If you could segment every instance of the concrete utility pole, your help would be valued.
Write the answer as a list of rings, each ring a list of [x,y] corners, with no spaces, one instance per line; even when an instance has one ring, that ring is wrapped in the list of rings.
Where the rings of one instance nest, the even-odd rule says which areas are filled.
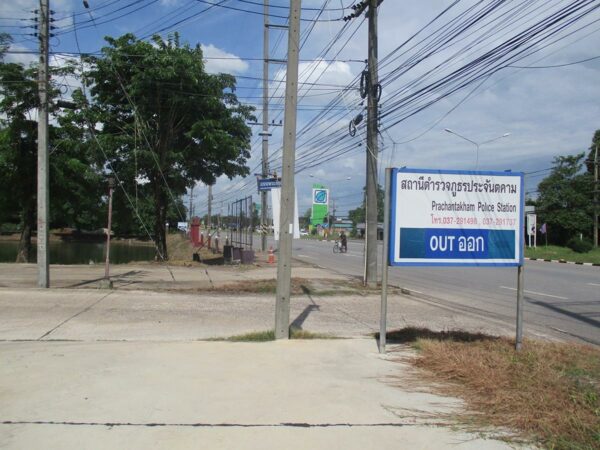
[[[39,11],[39,27],[40,55],[38,68],[39,76],[39,97],[40,105],[38,111],[38,151],[37,184],[37,250],[38,288],[49,288],[50,283],[49,276],[49,249],[48,245],[49,237],[49,172],[48,133],[48,56],[49,26],[49,0],[40,0]]]
[[[268,97],[269,53],[269,30],[268,26],[269,0],[264,0],[264,5],[263,58],[263,96],[262,129],[262,177],[265,178],[268,176],[268,146],[269,140],[268,121],[269,113],[268,115],[269,101]],[[267,227],[267,191],[261,191],[261,249],[264,253],[267,248],[267,235],[265,231]]]
[[[295,189],[294,177],[295,161],[297,99],[298,87],[299,39],[301,7],[301,0],[290,0],[290,8],[288,42],[288,57],[286,79],[286,91],[284,119],[281,204],[280,213],[279,253],[277,277],[275,326],[275,339],[288,339],[289,335],[292,241],[293,237]]]
[[[594,206],[593,204],[594,212],[594,238],[594,247],[598,248],[598,230],[599,222],[598,224],[599,216],[599,203],[598,195],[599,189],[599,170],[598,149],[600,144],[597,144],[596,147],[594,161]]]
[[[207,229],[209,234],[212,227],[212,220],[211,216],[212,210],[212,185],[208,185],[208,202],[207,223]]]
[[[365,284],[371,287],[377,287],[377,263],[378,207],[377,193],[378,189],[377,168],[378,148],[378,103],[381,89],[378,83],[378,47],[377,24],[377,8],[380,0],[369,0],[368,19],[368,78],[366,83],[367,95],[367,142],[366,165],[366,234],[365,241],[366,251]]]

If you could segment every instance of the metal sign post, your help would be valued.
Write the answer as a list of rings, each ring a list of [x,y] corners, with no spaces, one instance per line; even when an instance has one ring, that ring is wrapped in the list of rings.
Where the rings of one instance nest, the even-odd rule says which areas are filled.
[[[388,266],[422,266],[501,267],[518,267],[516,349],[520,349],[522,340],[524,272],[523,262],[524,244],[524,182],[522,173],[508,172],[404,169],[386,169],[384,249],[388,256],[384,269],[382,284],[380,338],[380,352],[385,353],[387,300]]]
[[[380,326],[379,353],[385,353],[387,320],[387,295],[388,281],[389,259],[388,255],[389,241],[390,209],[390,193],[392,170],[391,168],[386,168],[385,175],[385,187],[384,210],[384,215],[383,256],[382,279],[381,302]]]

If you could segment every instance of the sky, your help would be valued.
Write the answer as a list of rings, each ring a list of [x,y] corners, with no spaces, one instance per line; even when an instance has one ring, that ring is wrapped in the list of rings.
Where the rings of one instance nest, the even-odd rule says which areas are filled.
[[[537,184],[547,174],[554,157],[588,151],[594,131],[600,127],[600,24],[600,1],[589,1],[590,7],[599,7],[551,38],[531,45],[531,54],[511,64],[457,90],[407,118],[412,106],[399,104],[424,88],[477,59],[553,13],[576,2],[572,0],[509,0],[504,2],[469,0],[430,0],[410,1],[384,0],[379,7],[379,70],[382,83],[379,168],[381,182],[384,168],[406,166],[414,168],[502,170],[537,172],[526,176],[526,190],[534,197]],[[311,185],[316,182],[328,185],[339,217],[361,204],[365,175],[364,120],[355,137],[348,136],[348,122],[366,108],[358,93],[356,79],[365,68],[367,53],[367,22],[363,16],[346,22],[340,18],[351,13],[354,0],[303,0],[300,75],[301,88],[299,96],[296,184],[301,215],[311,204]],[[239,77],[237,93],[242,102],[257,105],[256,117],[261,121],[262,88],[263,10],[261,0],[87,0],[89,10],[83,7],[83,0],[49,0],[55,19],[51,43],[52,64],[62,64],[61,52],[97,52],[104,44],[104,37],[132,33],[141,38],[178,31],[182,41],[202,45],[208,72],[227,72]],[[0,30],[13,34],[14,42],[6,60],[28,64],[36,61],[37,42],[31,34],[36,0],[19,0],[0,3]],[[219,178],[213,189],[213,212],[226,212],[228,203],[248,195],[259,201],[254,174],[260,171],[261,145],[260,128],[253,125],[251,175],[245,179]],[[429,54],[424,51],[434,31],[476,8],[497,7],[476,26],[454,38],[443,40],[444,46]],[[269,64],[270,120],[283,120],[285,64]],[[287,30],[270,29],[270,59],[286,59]],[[281,165],[282,127],[272,126],[269,147],[273,171]],[[289,5],[285,0],[272,0],[270,23],[285,24]],[[198,184],[194,191],[196,214],[207,212],[207,186]],[[449,129],[482,145],[478,146],[444,130]],[[340,99],[332,108],[324,109],[333,99]],[[418,64],[408,64],[425,55]]]

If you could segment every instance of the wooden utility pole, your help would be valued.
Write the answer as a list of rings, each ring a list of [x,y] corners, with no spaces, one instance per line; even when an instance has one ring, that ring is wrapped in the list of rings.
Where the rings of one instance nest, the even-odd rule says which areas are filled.
[[[275,339],[289,339],[289,333],[291,278],[291,264],[294,218],[295,185],[294,181],[297,107],[300,20],[301,10],[301,0],[290,0],[290,8],[288,42],[288,55],[286,79],[286,92],[284,116],[282,176],[282,184],[280,214],[279,253],[277,277],[275,325]]]
[[[49,17],[49,0],[40,0],[39,11],[39,29],[40,53],[38,69],[39,90],[38,129],[37,206],[37,250],[38,288],[49,288],[50,284],[49,275],[49,249],[48,245],[49,239],[49,175],[48,132],[48,65]]]
[[[366,82],[367,96],[367,141],[366,164],[366,231],[365,284],[371,287],[376,287],[377,283],[378,225],[378,188],[377,169],[378,147],[378,103],[381,89],[378,80],[378,46],[377,23],[377,8],[380,0],[369,0],[368,17],[368,74]]]
[[[113,195],[115,184],[115,180],[112,176],[108,178],[109,194],[108,213],[106,237],[106,246],[105,269],[105,276],[103,282],[101,283],[101,287],[106,288],[112,288],[112,282],[110,279],[110,243],[111,239],[112,219],[112,203]]]

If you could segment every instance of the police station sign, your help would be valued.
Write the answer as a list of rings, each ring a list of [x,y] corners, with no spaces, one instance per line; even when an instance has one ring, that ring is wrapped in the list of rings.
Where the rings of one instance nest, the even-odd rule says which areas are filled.
[[[523,261],[523,210],[524,206],[523,177],[522,173],[408,169],[393,169],[391,178],[389,263],[396,266],[409,265],[447,266],[452,265],[483,266],[520,266]]]

